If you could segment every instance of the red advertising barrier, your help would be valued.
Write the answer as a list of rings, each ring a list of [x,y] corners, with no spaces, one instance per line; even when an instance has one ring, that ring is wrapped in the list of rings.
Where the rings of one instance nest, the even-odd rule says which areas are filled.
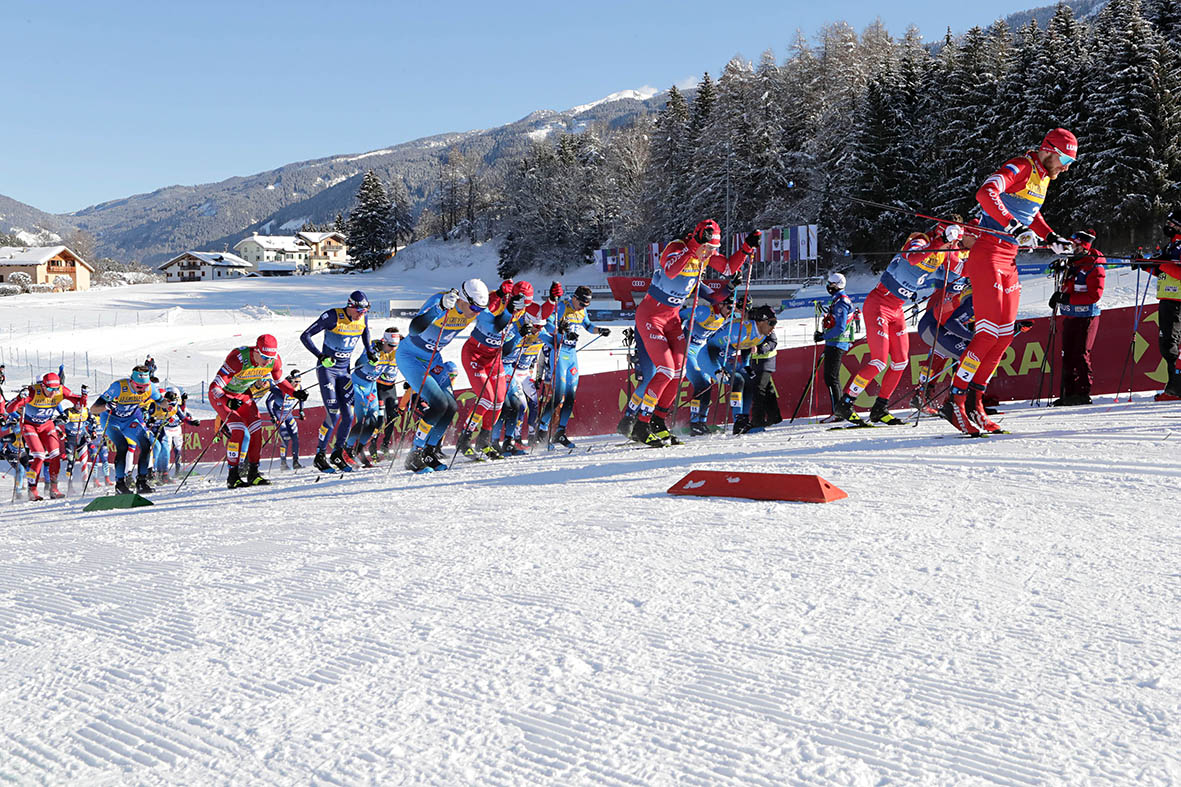
[[[573,436],[613,432],[635,384],[624,371],[582,375],[568,432]],[[1006,401],[1037,398],[1049,328],[1049,317],[1035,320],[1033,330],[1017,336],[1003,358],[988,392]],[[1103,312],[1092,358],[1094,373],[1093,394],[1116,393],[1128,354],[1136,310],[1133,306]],[[1156,304],[1145,306],[1133,349],[1129,373],[1122,382],[1121,390],[1143,391],[1161,389],[1168,377],[1157,347],[1157,319]],[[823,346],[784,349],[777,354],[777,370],[774,376],[781,412],[789,418],[803,391]],[[905,407],[924,367],[930,349],[912,332],[909,375],[905,373],[893,400],[900,409]],[[323,408],[310,407],[300,425],[301,455],[314,454],[318,429],[323,417]],[[831,411],[821,369],[817,371],[811,394],[800,409],[800,416],[827,414]],[[186,430],[184,459],[191,462],[213,436],[212,418],[196,429]],[[845,355],[842,373],[842,386],[860,366],[869,348],[862,338]],[[263,419],[264,458],[276,455],[279,441],[269,420]],[[460,408],[457,420],[466,418],[476,396],[468,389],[457,393]],[[717,399],[711,409],[711,421],[725,420],[724,390],[715,385]],[[682,382],[680,423],[687,421],[691,385]],[[858,405],[868,409],[876,395],[876,384],[858,400]],[[1060,357],[1052,359],[1054,387],[1061,380]],[[1049,391],[1050,371],[1047,366],[1044,395],[1057,396],[1058,390]],[[398,422],[397,429],[410,428],[405,415]],[[214,447],[206,458],[221,458]]]

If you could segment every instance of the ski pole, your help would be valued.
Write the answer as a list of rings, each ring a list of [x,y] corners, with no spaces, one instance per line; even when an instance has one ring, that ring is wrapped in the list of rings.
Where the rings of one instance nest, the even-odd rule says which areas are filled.
[[[178,493],[185,484],[197,466],[201,461],[208,450],[215,444],[216,440],[226,430],[224,421],[215,432],[210,441],[200,453],[197,458],[190,467],[188,471],[174,492],[174,494]]]
[[[90,468],[87,474],[81,494],[84,497],[95,468],[98,463],[97,451],[95,459],[91,464]],[[107,440],[110,426],[110,416],[107,412],[106,424],[103,429],[103,433],[97,444],[101,447]]]
[[[923,374],[920,381],[922,387],[919,398],[919,406],[916,411],[914,427],[917,427],[923,411],[931,403],[928,399],[927,382],[930,378],[933,360],[942,324],[939,319],[943,308],[949,305],[945,300],[940,305],[940,314],[935,315],[935,329],[931,347],[928,353]],[[946,299],[947,286],[950,272],[950,266],[946,258],[942,262],[944,269],[944,275],[942,287],[942,297]]]
[[[819,356],[812,370],[812,373],[801,396],[796,405],[789,423],[793,423],[799,412],[804,400],[807,396],[809,391],[813,386],[813,382],[820,365],[824,358],[823,354]]]
[[[670,430],[676,425],[682,404],[683,389],[681,383],[688,360],[689,350],[689,345],[691,341],[695,323],[696,311],[699,299],[701,281],[709,261],[700,261],[700,268],[695,282],[693,302],[690,312],[687,332],[685,336],[686,345],[684,357],[672,384],[676,385],[677,396],[675,407],[671,415],[672,423],[668,425]]]
[[[985,232],[1001,238],[1012,239],[1010,235],[1002,230],[994,230],[977,226],[961,221],[933,216],[898,206],[881,203],[853,196],[836,189],[823,190],[805,186],[799,186],[793,181],[788,181],[787,189],[797,188],[825,196],[834,196],[848,201],[882,210],[930,220],[943,224],[951,224],[969,228],[975,232]]]
[[[1053,382],[1053,362],[1051,358],[1054,349],[1058,310],[1056,302],[1051,313],[1048,333],[1047,348],[1043,356],[1036,399],[1031,401],[1030,405],[1042,406],[1043,393],[1047,363],[1050,368],[1050,387],[1052,396]],[[1054,293],[1060,292],[1060,273],[1056,272],[1054,278]]]
[[[731,375],[727,382],[729,387],[726,393],[726,398],[723,405],[725,416],[724,420],[725,424],[729,424],[732,407],[729,406],[729,395],[732,391],[733,387],[733,374],[736,373],[737,359],[737,353],[731,363]],[[744,289],[743,300],[744,307],[748,300],[751,281],[753,270],[753,264],[748,266]],[[732,322],[731,324],[731,330],[728,331],[728,339],[732,334]]]
[[[550,377],[548,381],[548,393],[543,404],[539,396],[538,421],[536,426],[540,427],[540,419],[544,416],[546,408],[550,408],[550,422],[546,429],[547,435],[547,446],[552,439],[554,419],[554,403],[553,399],[556,393],[556,370],[558,359],[558,331],[559,322],[556,313],[550,318],[555,320],[553,344],[551,350]],[[531,432],[530,454],[540,441],[534,440]],[[563,316],[566,309],[563,308]]]
[[[421,397],[421,391],[430,375],[430,371],[438,354],[446,322],[446,312],[440,321],[439,332],[433,347],[431,356],[424,373],[419,389],[415,393],[408,405],[408,416],[412,418],[417,409],[417,404]],[[391,458],[390,465],[386,472],[388,476],[400,452],[405,434],[411,430],[408,428],[399,435],[395,445],[395,449]]]
[[[1128,351],[1114,399],[1114,402],[1118,402],[1119,396],[1122,392],[1122,385],[1125,375],[1128,371],[1134,350],[1136,338],[1143,308],[1146,302],[1152,278],[1148,275],[1141,298],[1139,285],[1140,271],[1138,267],[1137,272],[1137,283],[1136,290],[1137,294],[1136,309]],[[1134,375],[1129,381],[1129,394],[1128,401],[1131,401],[1131,390],[1133,386]]]

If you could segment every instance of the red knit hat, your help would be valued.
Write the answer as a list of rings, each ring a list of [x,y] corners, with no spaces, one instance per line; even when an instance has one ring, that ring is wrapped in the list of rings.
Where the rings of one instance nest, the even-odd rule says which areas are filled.
[[[276,338],[272,335],[268,334],[264,334],[257,337],[255,348],[264,358],[274,358],[278,356],[278,346]]]
[[[1074,162],[1078,155],[1078,142],[1074,134],[1065,128],[1055,128],[1048,132],[1041,143],[1040,150],[1058,153],[1063,164],[1068,165]]]

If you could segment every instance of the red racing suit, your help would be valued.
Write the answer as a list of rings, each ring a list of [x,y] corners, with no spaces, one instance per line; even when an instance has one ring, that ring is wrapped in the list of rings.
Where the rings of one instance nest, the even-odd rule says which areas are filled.
[[[973,338],[965,352],[956,373],[953,392],[964,391],[973,383],[981,390],[986,387],[1013,338],[1021,290],[1016,267],[1016,257],[1019,249],[1016,239],[1004,233],[1004,229],[1014,219],[1027,226],[1041,239],[1053,232],[1040,213],[1051,178],[1032,150],[1007,162],[984,182],[975,195],[984,212],[980,227],[990,232],[981,232],[969,254],[965,269],[971,281],[976,320]]]
[[[36,486],[44,464],[48,461],[51,484],[55,484],[60,470],[61,456],[61,442],[58,427],[54,420],[55,416],[63,412],[62,406],[65,401],[81,407],[86,407],[87,398],[86,394],[75,394],[63,385],[49,394],[39,382],[27,394],[9,402],[6,409],[12,414],[22,410],[21,436],[31,457],[27,478],[30,487]]]
[[[681,324],[680,309],[692,303],[693,292],[702,276],[702,269],[706,264],[725,276],[731,276],[739,271],[745,258],[754,250],[744,243],[738,251],[728,257],[715,252],[704,262],[698,257],[700,246],[692,236],[670,242],[661,253],[659,268],[655,271],[647,293],[636,311],[635,334],[642,344],[654,370],[640,405],[638,420],[648,422],[658,408],[663,414],[670,410],[676,395],[676,387],[670,384],[683,367],[686,355],[686,341]]]
[[[248,436],[247,462],[256,464],[261,457],[262,440],[258,437],[262,424],[255,397],[268,395],[272,381],[285,395],[294,395],[294,388],[289,381],[283,379],[281,358],[268,359],[260,366],[253,362],[251,347],[240,347],[230,352],[209,387],[209,399],[211,405],[225,424],[229,432],[226,448],[227,464],[231,467],[238,466],[241,444]],[[231,409],[227,403],[231,399],[240,403],[236,409]]]

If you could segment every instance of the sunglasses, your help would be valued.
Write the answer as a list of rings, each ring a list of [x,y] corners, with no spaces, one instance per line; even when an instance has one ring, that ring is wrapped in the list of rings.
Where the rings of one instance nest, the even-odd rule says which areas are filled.
[[[1062,165],[1065,166],[1069,166],[1076,162],[1076,158],[1065,153],[1056,147],[1051,146],[1054,151],[1058,156]]]

